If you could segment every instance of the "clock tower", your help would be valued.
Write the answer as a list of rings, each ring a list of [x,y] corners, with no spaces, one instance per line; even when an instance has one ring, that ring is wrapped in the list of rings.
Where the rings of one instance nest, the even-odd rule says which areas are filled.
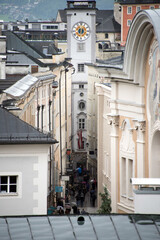
[[[96,4],[95,0],[67,0],[67,6],[66,10],[67,18],[67,40],[68,58],[71,58],[71,62],[75,68],[75,72],[72,76],[72,150],[75,152],[86,152],[87,132],[87,97],[88,75],[88,71],[86,63],[94,63],[95,61],[96,50],[95,46],[96,42]]]

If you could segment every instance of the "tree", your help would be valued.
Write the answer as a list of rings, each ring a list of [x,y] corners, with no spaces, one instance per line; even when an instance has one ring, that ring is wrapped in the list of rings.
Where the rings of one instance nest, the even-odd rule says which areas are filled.
[[[112,210],[111,207],[111,199],[109,195],[108,191],[106,187],[104,187],[104,193],[99,193],[99,194],[101,197],[102,203],[99,210],[97,211],[101,214],[110,214],[111,210]]]

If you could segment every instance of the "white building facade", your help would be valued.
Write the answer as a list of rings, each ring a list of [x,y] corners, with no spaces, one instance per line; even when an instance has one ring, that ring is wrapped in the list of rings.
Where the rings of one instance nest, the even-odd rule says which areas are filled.
[[[88,77],[88,73],[87,66],[85,66],[85,63],[93,63],[95,60],[95,24],[96,14],[95,1],[67,1],[68,6],[66,10],[67,12],[67,30],[68,52],[68,57],[72,59],[71,62],[75,69],[75,73],[72,77],[72,150],[76,152],[79,151],[86,151],[87,131],[87,93]]]

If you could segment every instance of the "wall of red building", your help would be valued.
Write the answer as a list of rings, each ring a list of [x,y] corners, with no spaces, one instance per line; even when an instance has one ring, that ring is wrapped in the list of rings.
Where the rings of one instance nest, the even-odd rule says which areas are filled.
[[[136,13],[137,13],[136,10],[137,6],[140,6],[141,8],[141,10],[149,9],[152,6],[154,6],[154,8],[159,8],[160,4],[158,5],[133,5],[135,6],[131,5],[128,5],[122,6],[122,18],[121,33],[122,31],[121,36],[121,44],[124,45],[125,45],[127,39],[128,29],[129,31],[129,26],[127,26],[127,22],[128,20],[132,20]],[[127,13],[128,6],[132,6],[132,13],[130,14]]]

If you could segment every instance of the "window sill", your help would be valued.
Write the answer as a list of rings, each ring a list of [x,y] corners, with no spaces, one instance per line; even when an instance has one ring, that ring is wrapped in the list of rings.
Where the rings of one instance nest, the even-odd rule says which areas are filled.
[[[129,200],[132,201],[134,200],[133,197],[128,197]]]
[[[18,193],[0,193],[0,197],[5,197],[8,196],[6,197],[11,196],[18,196]]]
[[[122,198],[127,198],[127,196],[125,195],[121,195]]]

